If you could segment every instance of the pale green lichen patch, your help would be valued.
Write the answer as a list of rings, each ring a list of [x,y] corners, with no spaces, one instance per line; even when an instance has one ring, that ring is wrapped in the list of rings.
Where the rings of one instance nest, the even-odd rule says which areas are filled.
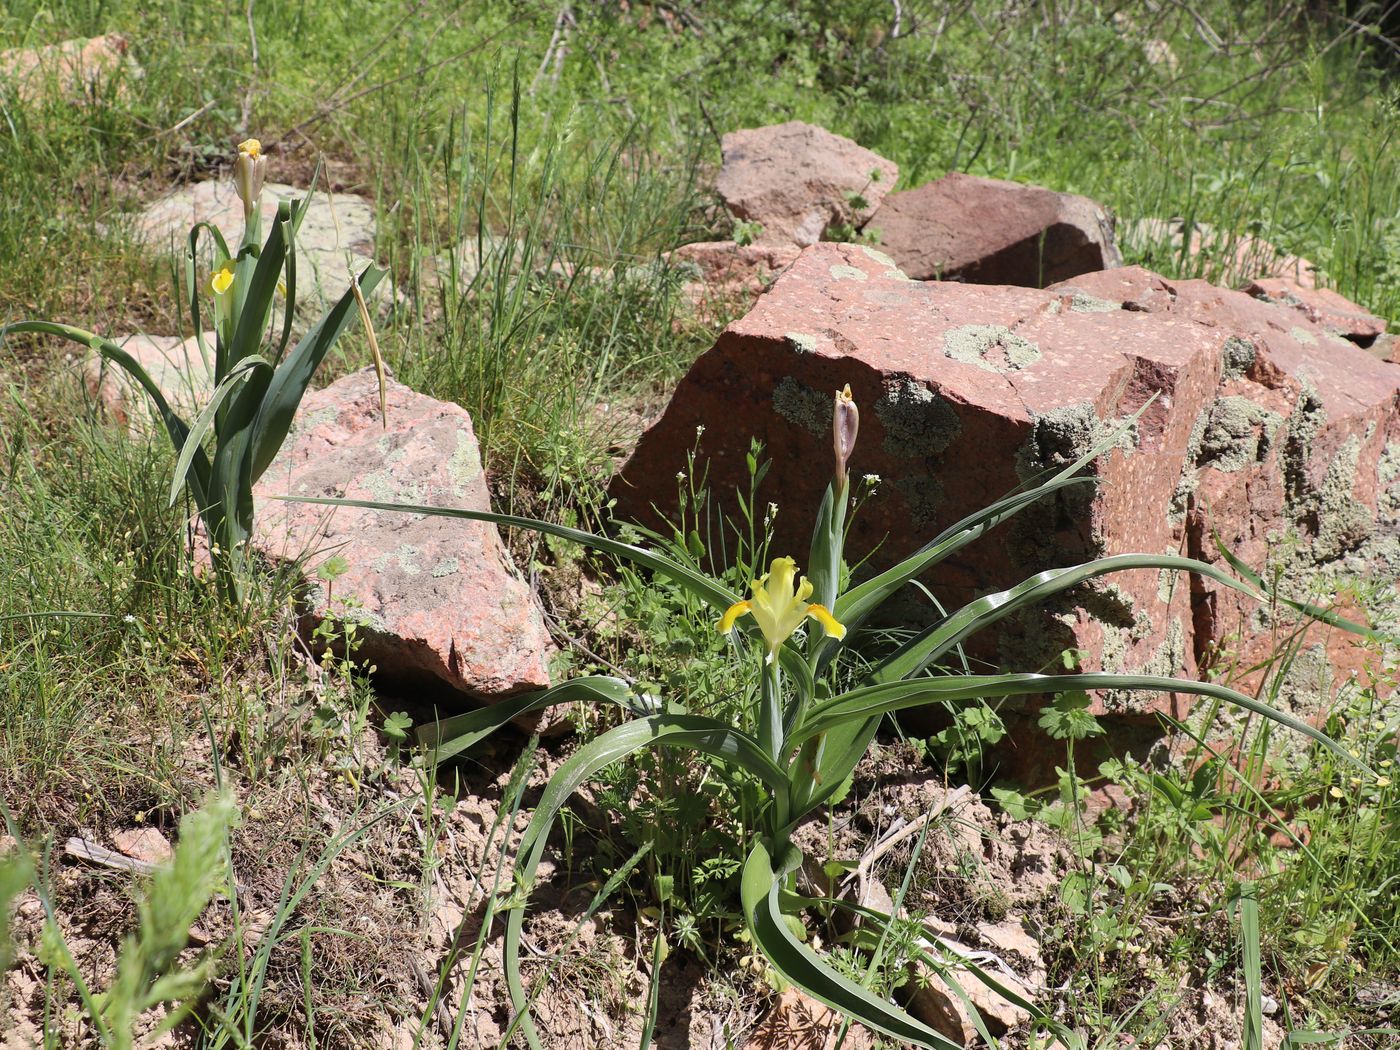
[[[1128,666],[1126,653],[1129,642],[1145,637],[1147,632],[1140,626],[1130,631],[1112,628],[1105,628],[1105,655],[1110,648],[1108,638],[1112,632],[1119,636],[1112,646],[1119,651],[1117,666],[1111,668],[1105,659],[1104,666],[1105,670],[1160,677],[1176,677],[1184,673],[1186,653],[1186,631],[1180,618],[1172,617],[1168,622],[1165,637],[1140,664],[1134,667]],[[1150,710],[1160,694],[1130,690],[1107,690],[1101,698],[1106,711],[1128,713]],[[1150,631],[1150,619],[1145,625]]]
[[[1091,402],[1085,401],[1058,408],[1034,417],[1030,435],[1016,456],[1016,470],[1022,480],[1028,480],[1048,469],[1058,469],[1069,465],[1123,426],[1121,421],[1106,423],[1099,419]],[[1139,428],[1134,424],[1123,429],[1113,447],[1129,454],[1135,449],[1139,440]]]
[[[1300,326],[1294,325],[1289,330],[1290,336],[1299,342],[1308,345],[1317,345],[1317,338],[1312,332]]]
[[[833,280],[851,280],[861,282],[868,280],[868,274],[863,270],[857,267],[841,264],[830,266],[830,274]]]
[[[455,574],[460,571],[460,563],[458,559],[450,557],[441,560],[431,568],[430,573],[433,578],[443,578]]]
[[[887,276],[898,279],[909,280],[907,276],[890,256],[876,248],[869,246],[862,246],[862,250],[870,259],[887,268],[888,272]]]
[[[1374,525],[1369,507],[1355,498],[1354,492],[1362,440],[1354,436],[1344,443],[1332,460],[1317,492],[1314,518],[1318,529],[1313,552],[1319,561],[1335,559],[1360,546],[1372,533]]]
[[[1278,414],[1267,410],[1245,397],[1230,396],[1217,399],[1208,411],[1207,421],[1197,447],[1196,464],[1201,467],[1208,466],[1224,472],[1233,472],[1264,459],[1283,420]]]
[[[961,422],[950,401],[921,384],[909,379],[898,379],[886,384],[885,393],[875,405],[875,412],[885,431],[883,447],[890,454],[903,457],[925,457],[937,455],[947,449],[961,431]]]
[[[409,544],[402,544],[393,551],[384,552],[374,559],[372,566],[376,573],[383,573],[396,563],[400,571],[409,576],[417,575],[422,571],[416,560],[421,553],[418,547]]]
[[[1378,486],[1378,513],[1383,521],[1394,522],[1400,519],[1400,441],[1391,441],[1385,445],[1378,460],[1377,470]]]
[[[458,492],[463,492],[482,476],[482,467],[479,449],[471,434],[464,429],[459,429],[456,434],[455,449],[448,459],[447,468],[449,479]]]
[[[951,328],[944,335],[944,354],[950,359],[982,368],[988,371],[1004,374],[1029,367],[1041,358],[1041,352],[1036,344],[1012,333],[1008,327],[994,324],[980,325],[973,324]]]
[[[910,511],[910,522],[916,529],[934,524],[937,520],[938,512],[944,498],[942,483],[936,478],[929,475],[921,474],[902,477],[896,481],[896,487],[903,497]]]
[[[1233,335],[1225,341],[1221,351],[1222,369],[1222,380],[1226,381],[1243,377],[1254,364],[1257,357],[1257,348],[1251,341]]]
[[[790,332],[785,334],[784,338],[789,345],[800,354],[814,353],[818,345],[818,340],[816,336],[804,333]]]
[[[1316,436],[1326,421],[1327,415],[1320,395],[1307,377],[1302,378],[1300,395],[1286,426],[1280,460],[1287,502],[1296,510],[1305,510],[1310,497],[1307,468]]]
[[[831,432],[834,395],[820,392],[790,376],[784,376],[775,386],[772,396],[772,402],[775,412],[791,423],[803,427],[818,437],[828,436]]]
[[[1081,292],[1072,293],[1069,306],[1072,313],[1105,313],[1116,312],[1123,308],[1121,303],[1103,299]]]

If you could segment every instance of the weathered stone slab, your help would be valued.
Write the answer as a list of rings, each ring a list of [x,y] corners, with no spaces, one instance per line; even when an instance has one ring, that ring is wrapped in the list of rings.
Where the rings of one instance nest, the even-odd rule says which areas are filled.
[[[287,444],[255,488],[258,510],[255,544],[263,555],[278,559],[307,558],[312,571],[333,555],[343,560],[345,571],[330,583],[312,578],[309,602],[314,618],[331,616],[360,623],[361,658],[376,665],[380,673],[408,684],[446,686],[475,698],[489,700],[550,683],[546,664],[551,647],[538,607],[527,585],[517,576],[494,525],[430,516],[285,502],[271,497],[282,494],[388,501],[487,510],[490,504],[472,423],[465,409],[418,394],[391,379],[387,387],[387,418],[380,415],[378,383],[373,369],[365,369],[306,396]]]
[[[211,373],[194,337],[160,336],[137,333],[116,341],[147,373],[174,409],[189,422],[213,393]],[[126,427],[134,437],[161,430],[161,424],[145,392],[121,366],[108,362],[94,352],[83,362],[82,375],[85,388],[110,421]]]
[[[737,302],[750,302],[770,285],[773,279],[795,261],[802,249],[790,244],[759,244],[741,245],[734,242],[696,242],[679,247],[670,253],[669,260],[672,265],[687,267],[694,271],[695,279],[686,282],[681,290],[691,303],[702,309],[711,304],[722,305]]]
[[[314,192],[296,237],[298,316],[311,322],[350,288],[350,280],[374,260],[376,228],[374,206],[356,194]],[[243,208],[231,179],[217,179],[179,187],[155,201],[136,218],[133,229],[137,239],[158,251],[183,252],[191,228],[198,222],[207,222],[219,229],[233,250],[244,230]],[[304,198],[309,191],[271,182],[264,187],[261,214],[264,240],[271,231],[279,201]],[[392,294],[386,281],[376,289],[376,297],[388,298]]]
[[[925,186],[889,195],[863,229],[878,236],[880,247],[913,279],[1041,287],[1082,273],[1122,265],[1113,237],[1113,220],[1106,210],[1088,198],[1002,180],[982,178],[955,172]]]
[[[1198,281],[1169,282],[1144,269],[1129,268],[1075,279],[1073,286],[1090,294],[1119,298],[1131,309],[1184,319],[1224,334],[1222,383],[1211,403],[1197,419],[1173,514],[1185,516],[1187,552],[1228,569],[1215,538],[1256,570],[1277,571],[1288,596],[1328,604],[1332,595],[1312,590],[1330,574],[1362,574],[1394,581],[1400,569],[1400,369],[1308,319],[1292,305],[1267,301]],[[1210,581],[1192,580],[1197,656],[1234,661],[1241,670],[1270,655],[1282,623],[1259,605]],[[1308,636],[1321,646],[1316,671],[1330,683],[1308,690],[1313,702],[1324,703],[1341,678],[1370,658],[1346,632],[1316,624]]]
[[[105,86],[115,81],[119,90],[123,80],[142,76],[140,68],[128,55],[128,42],[121,35],[109,34],[87,39],[72,39],[42,48],[20,48],[0,51],[0,97],[10,96],[32,105],[47,96],[76,101],[93,100],[101,97]]]
[[[829,227],[842,224],[857,226],[867,220],[899,177],[897,165],[845,138],[817,126],[794,121],[781,124],[732,132],[722,137],[723,164],[715,186],[726,208],[738,219],[761,224],[760,242],[805,246],[818,242]]]
[[[851,527],[849,552],[856,560],[873,551],[867,571],[884,568],[1040,470],[1065,465],[1156,395],[1127,441],[1097,463],[1095,485],[1033,508],[941,565],[924,580],[949,608],[1048,568],[1121,552],[1185,553],[1223,566],[1214,535],[1255,568],[1278,565],[1295,593],[1332,570],[1394,575],[1400,566],[1400,369],[1315,324],[1295,309],[1197,281],[1169,282],[1139,267],[1089,274],[1044,290],[910,281],[878,252],[849,245],[813,245],[694,365],[612,486],[620,515],[661,525],[651,508],[674,508],[676,479],[696,443],[712,497],[732,514],[734,489],[747,485],[748,443],[758,437],[774,463],[756,503],[777,502],[774,551],[805,558],[813,512],[831,471],[830,416],[833,392],[849,382],[862,409],[862,429],[851,469],[882,479]],[[1040,669],[1069,647],[1086,653],[1085,669],[1191,675],[1202,657],[1218,664],[1222,651],[1256,658],[1272,644],[1271,612],[1226,588],[1151,569],[1114,575],[970,645],[971,655],[1010,670]],[[1176,697],[1097,695],[1093,710],[1150,725],[1151,710],[1185,713]],[[1333,630],[1322,642],[1322,662],[1354,667],[1358,658]],[[928,603],[916,598],[894,614],[906,626],[934,618]]]
[[[1306,285],[1288,278],[1259,278],[1247,284],[1243,290],[1254,297],[1293,308],[1324,329],[1364,346],[1369,344],[1386,331],[1387,322],[1333,290]]]
[[[806,554],[812,517],[831,470],[830,417],[833,392],[849,382],[863,414],[852,470],[883,479],[852,525],[850,552],[857,559],[874,550],[870,568],[883,568],[1042,470],[1065,465],[1150,398],[1159,395],[1123,448],[1099,461],[1097,486],[1041,505],[942,564],[927,580],[940,600],[952,607],[1048,568],[1115,552],[1178,550],[1183,526],[1169,516],[1196,418],[1211,401],[1220,375],[1223,334],[1176,319],[1122,310],[1117,302],[1050,290],[910,281],[879,252],[850,245],[822,244],[810,248],[686,375],[663,417],[648,431],[612,489],[620,512],[659,525],[649,507],[674,507],[676,478],[703,425],[699,443],[712,495],[732,511],[734,487],[746,483],[750,438],[762,439],[774,465],[757,499],[779,502],[774,553]],[[1067,647],[1086,650],[1090,665],[1120,670],[1192,671],[1190,588],[1167,585],[1153,569],[1114,576],[1113,586],[1058,604],[1051,615],[1031,614],[972,647],[979,656],[1018,669],[1039,669]],[[1141,715],[1140,705],[1171,701],[1116,695],[1102,698],[1100,710]],[[897,614],[906,625],[933,618],[932,608],[920,600]]]

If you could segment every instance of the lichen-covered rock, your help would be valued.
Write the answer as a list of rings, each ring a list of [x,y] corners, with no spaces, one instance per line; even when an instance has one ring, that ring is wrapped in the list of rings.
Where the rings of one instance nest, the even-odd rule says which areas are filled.
[[[768,287],[774,278],[794,262],[802,250],[793,244],[757,244],[741,245],[734,242],[696,242],[679,247],[670,253],[669,264],[691,271],[692,278],[682,286],[682,292],[691,303],[701,308],[711,304],[721,305],[750,301]]]
[[[1256,298],[1291,307],[1326,330],[1364,346],[1369,344],[1386,331],[1387,322],[1332,290],[1303,284],[1288,278],[1259,278],[1246,285],[1243,290]]]
[[[775,463],[757,497],[778,504],[774,551],[805,559],[812,517],[831,470],[830,421],[833,392],[848,382],[864,412],[852,470],[883,479],[851,525],[852,560],[874,553],[868,569],[882,568],[915,550],[949,524],[986,505],[1042,470],[1066,465],[1156,394],[1160,396],[1117,450],[1098,462],[1098,485],[1067,491],[943,563],[927,580],[940,600],[952,607],[1049,567],[1083,561],[1105,553],[1176,550],[1182,527],[1168,517],[1196,417],[1211,403],[1218,380],[1221,336],[1201,326],[1120,309],[1119,304],[1084,294],[909,280],[880,252],[850,245],[813,245],[686,375],[663,417],[648,431],[612,489],[620,512],[659,525],[649,508],[675,506],[675,480],[697,438],[712,497],[732,512],[734,488],[746,485],[749,441],[758,437]],[[1152,569],[1115,576],[1111,585],[1019,619],[973,645],[976,655],[1018,670],[1039,669],[1069,647],[1091,652],[1091,664],[1126,670],[1192,670],[1190,588],[1164,585]],[[1101,709],[1136,717],[1165,698],[1103,697]],[[925,600],[914,598],[896,616],[911,626],[937,615]]]
[[[145,371],[176,411],[190,422],[212,394],[213,385],[208,365],[194,337],[160,336],[137,333],[116,341]],[[98,404],[109,420],[123,426],[135,437],[161,431],[161,424],[144,389],[120,366],[93,353],[83,362],[82,377],[88,395]]]
[[[304,397],[293,433],[256,488],[258,509],[255,545],[263,555],[279,560],[308,559],[310,612],[317,620],[330,616],[358,624],[359,658],[376,665],[380,674],[408,686],[448,688],[486,701],[549,683],[546,663],[551,647],[537,603],[514,569],[494,525],[447,518],[287,502],[272,497],[283,494],[411,503],[488,510],[489,499],[471,420],[463,408],[418,394],[391,379],[387,388],[387,417],[381,416],[375,370],[366,368]],[[339,559],[340,573],[314,572],[333,556]]]
[[[1093,295],[1118,298],[1135,310],[1186,320],[1224,334],[1221,383],[1211,404],[1196,420],[1172,515],[1184,523],[1186,552],[1229,569],[1216,542],[1270,578],[1276,570],[1289,597],[1326,603],[1331,595],[1314,593],[1318,584],[1341,573],[1395,579],[1400,569],[1400,370],[1309,319],[1293,305],[1218,288],[1203,281],[1170,282],[1137,267],[1075,279],[1074,287]],[[1236,661],[1240,669],[1252,667],[1278,642],[1270,610],[1210,581],[1194,579],[1195,645],[1199,656]],[[1335,670],[1323,689],[1295,690],[1286,700],[1305,714],[1318,712],[1339,680],[1372,657],[1346,632],[1318,624],[1309,635],[1324,646],[1322,662]]]
[[[376,225],[373,204],[357,194],[314,192],[296,236],[298,319],[311,322],[350,288],[350,280],[374,260]],[[184,251],[191,227],[204,221],[219,229],[232,249],[244,231],[243,206],[230,179],[217,179],[179,187],[151,203],[134,220],[133,231],[137,239],[157,251]],[[264,240],[271,231],[279,201],[305,198],[310,191],[271,182],[264,187],[261,214]],[[376,290],[376,296],[386,299],[393,295],[386,280]]]
[[[1005,284],[1036,288],[1084,273],[1122,264],[1114,242],[1113,220],[1104,208],[1087,198],[1038,187],[955,172],[925,186],[889,195],[863,229],[877,236],[880,246],[908,276],[921,280],[953,280],[981,284]]]
[[[756,504],[778,503],[773,552],[805,558],[813,515],[831,468],[830,419],[833,392],[849,382],[864,412],[852,470],[882,479],[851,526],[849,554],[870,572],[887,566],[1038,472],[1066,465],[1156,395],[1136,425],[1096,465],[1093,484],[1039,504],[941,564],[924,581],[948,608],[1048,568],[1126,552],[1185,553],[1219,562],[1213,532],[1250,563],[1261,567],[1291,530],[1306,552],[1299,579],[1322,565],[1396,565],[1400,509],[1400,370],[1282,306],[1197,281],[1170,283],[1138,267],[1092,274],[1043,290],[910,281],[879,252],[850,245],[813,245],[694,365],[612,486],[620,514],[661,526],[652,508],[675,508],[676,478],[696,444],[712,498],[732,514],[736,487],[747,493],[749,441],[760,438],[773,462]],[[1085,669],[1187,675],[1232,632],[1259,635],[1258,606],[1232,592],[1156,570],[1123,572],[1018,618],[970,646],[971,655],[1010,670],[1041,669],[1070,647],[1086,653]],[[1107,693],[1096,696],[1094,711],[1149,729],[1153,710],[1184,711],[1178,697]],[[894,615],[914,627],[937,614],[915,594]]]
[[[141,76],[141,70],[129,56],[127,39],[115,33],[87,39],[72,39],[42,48],[20,48],[0,51],[0,96],[10,96],[32,104],[51,94],[57,98],[79,101],[100,98],[106,86],[114,83],[120,91],[123,80]]]
[[[717,193],[735,218],[762,225],[758,240],[767,244],[809,245],[817,242],[830,227],[841,225],[858,226],[868,218],[897,181],[898,166],[853,142],[817,126],[794,121],[782,124],[731,132],[722,137],[723,164],[716,183]]]

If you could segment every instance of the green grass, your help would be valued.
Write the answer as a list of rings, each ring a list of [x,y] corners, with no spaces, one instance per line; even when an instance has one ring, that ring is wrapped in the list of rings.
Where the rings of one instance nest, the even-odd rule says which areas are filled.
[[[898,162],[904,189],[957,169],[1092,195],[1124,219],[1176,216],[1269,241],[1320,264],[1328,284],[1394,322],[1400,321],[1400,91],[1364,37],[1309,4],[1165,4],[1114,22],[1112,6],[903,3],[897,34],[889,0],[576,3],[564,53],[550,52],[559,3],[259,3],[216,6],[172,0],[11,0],[0,14],[0,49],[119,31],[144,75],[101,87],[98,104],[22,103],[0,82],[0,322],[43,316],[108,333],[179,331],[180,309],[167,264],[131,246],[121,218],[176,181],[222,175],[232,144],[253,133],[273,148],[271,179],[303,182],[324,154],[328,182],[376,202],[381,257],[407,296],[379,340],[401,380],[467,406],[481,432],[499,505],[588,520],[596,511],[615,433],[596,405],[646,412],[712,339],[722,319],[692,316],[663,253],[681,242],[727,236],[730,223],[705,193],[725,130],[795,118],[822,124]],[[337,670],[319,686],[290,641],[287,583],[271,581],[247,618],[229,616],[180,553],[189,507],[165,507],[172,458],[161,442],[133,442],[91,420],[57,343],[19,338],[0,349],[0,795],[32,838],[177,819],[211,787],[206,715],[228,773],[253,808],[323,789],[354,819],[338,837],[305,821],[295,840],[314,866],[382,810],[366,795],[396,768],[380,743],[365,749],[379,698]],[[1374,1026],[1373,991],[1400,975],[1400,796],[1310,750],[1283,777],[1265,778],[1266,733],[1246,725],[1235,744],[1248,759],[1240,773],[1197,749],[1204,773],[1113,770],[1146,807],[1133,826],[1096,828],[1093,854],[1107,870],[1080,913],[1046,917],[1065,932],[1053,976],[1092,1046],[1118,1027],[1151,1037],[1185,977],[1243,989],[1255,966],[1300,1026]],[[651,907],[657,874],[672,878],[671,947],[693,940],[721,968],[737,957],[720,902],[697,872],[697,842],[648,830],[681,814],[698,770],[662,759],[612,772],[603,789],[623,817],[576,826],[601,883],[646,845],[649,850],[622,892]],[[246,1031],[314,1029],[319,1045],[347,1045],[363,987],[390,1004],[402,989],[363,977],[349,934],[314,932],[327,957],[301,968],[301,931],[342,921],[348,896],[315,911],[275,908],[295,957],[226,956],[217,1007]],[[699,611],[627,579],[586,603],[563,592],[594,570],[545,547],[571,631],[645,679],[705,695],[725,685],[702,656],[714,642]],[[1328,729],[1397,781],[1395,701],[1362,682],[1342,693]],[[1136,243],[1127,252],[1172,276],[1238,280],[1225,253],[1191,261]],[[298,893],[292,853],[271,851],[255,820],[234,836]],[[620,642],[593,626],[621,606],[643,627]],[[1160,885],[1172,886],[1179,914],[1208,916],[1162,931]],[[1258,887],[1245,941],[1233,900],[1245,879]],[[356,368],[368,359],[360,338],[348,338],[329,370]],[[248,975],[272,969],[282,982],[261,1008]],[[426,831],[413,878],[431,882],[436,833]],[[430,828],[445,800],[429,786],[413,813]],[[1121,946],[1137,937],[1154,947],[1146,974]],[[720,822],[702,843],[723,861],[730,830]],[[1176,63],[1150,63],[1143,43],[1165,39]],[[1306,830],[1307,850],[1278,845],[1277,829]],[[484,966],[480,939],[462,949],[471,973]]]

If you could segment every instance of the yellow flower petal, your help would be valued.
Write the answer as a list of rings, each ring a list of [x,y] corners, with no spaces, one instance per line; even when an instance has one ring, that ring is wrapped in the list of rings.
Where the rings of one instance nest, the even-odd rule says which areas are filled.
[[[716,626],[720,633],[727,633],[733,629],[735,623],[740,616],[751,612],[751,603],[747,601],[740,601],[730,606]]]
[[[254,138],[250,138],[238,144],[237,148],[240,152],[254,158],[261,156],[262,149],[260,141]]]
[[[212,274],[209,282],[212,293],[216,295],[221,295],[227,292],[234,282],[234,270],[231,264],[227,262],[220,268]]]
[[[806,610],[806,615],[816,620],[821,624],[827,635],[839,639],[845,638],[846,628],[836,620],[829,610],[824,605],[817,603],[809,604]]]

